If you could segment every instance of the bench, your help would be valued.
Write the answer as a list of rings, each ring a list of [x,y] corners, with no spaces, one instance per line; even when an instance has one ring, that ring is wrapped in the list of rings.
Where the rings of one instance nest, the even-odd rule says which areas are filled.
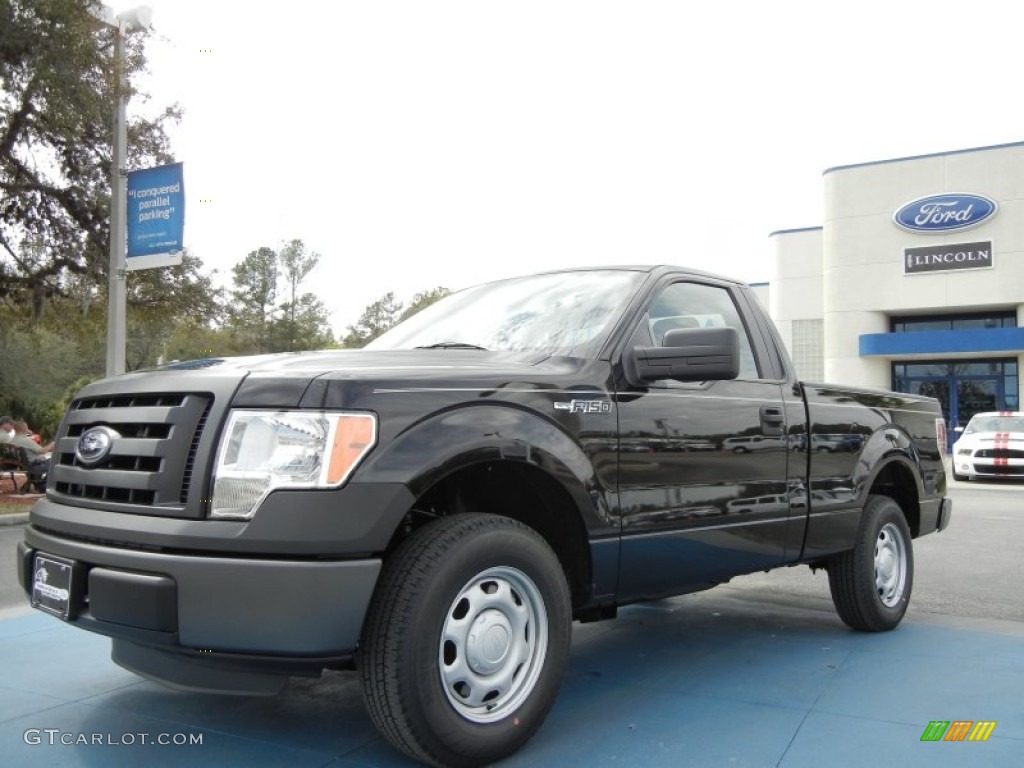
[[[6,443],[0,443],[0,477],[9,476],[11,480],[13,490],[17,493],[27,493],[33,484],[29,471],[30,458],[26,449]],[[19,484],[16,472],[24,474],[25,478],[23,483]]]

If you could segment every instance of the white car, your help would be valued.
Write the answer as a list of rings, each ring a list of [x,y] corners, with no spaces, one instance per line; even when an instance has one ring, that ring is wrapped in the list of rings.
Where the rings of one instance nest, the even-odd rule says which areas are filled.
[[[952,455],[953,477],[957,480],[998,477],[1024,478],[1024,412],[986,412],[974,415],[953,446]]]

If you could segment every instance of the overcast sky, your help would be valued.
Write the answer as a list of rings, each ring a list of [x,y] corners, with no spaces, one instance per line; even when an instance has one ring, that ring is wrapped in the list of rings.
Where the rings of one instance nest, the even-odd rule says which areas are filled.
[[[357,319],[363,307],[391,289],[402,300],[439,284],[455,289],[492,279],[565,266],[629,263],[676,263],[751,281],[771,280],[770,231],[822,224],[822,171],[834,166],[1024,140],[1019,14],[1010,3],[967,1],[735,2],[402,1],[262,3],[224,0],[149,0],[153,8],[149,89],[156,105],[178,100],[185,109],[184,122],[172,134],[173,148],[186,173],[186,246],[227,281],[231,267],[251,250],[299,237],[324,257],[307,285],[327,304],[337,334]]]

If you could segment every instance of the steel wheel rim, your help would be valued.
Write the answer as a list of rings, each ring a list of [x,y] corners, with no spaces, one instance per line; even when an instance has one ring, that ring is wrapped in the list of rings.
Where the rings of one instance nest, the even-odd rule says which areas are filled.
[[[876,541],[874,559],[874,569],[877,594],[883,605],[891,608],[897,605],[902,598],[905,589],[907,577],[907,556],[904,538],[898,527],[891,522],[880,528]]]
[[[439,665],[441,683],[448,701],[459,715],[473,723],[489,723],[499,720],[519,708],[536,687],[546,656],[548,633],[547,611],[540,590],[529,576],[512,567],[496,567],[485,570],[466,583],[452,602],[445,616],[440,638]]]

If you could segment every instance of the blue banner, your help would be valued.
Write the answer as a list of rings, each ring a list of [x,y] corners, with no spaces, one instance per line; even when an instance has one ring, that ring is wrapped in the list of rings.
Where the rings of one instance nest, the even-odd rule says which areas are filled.
[[[129,172],[127,178],[127,224],[128,234],[126,267],[131,270],[180,264],[182,259],[185,205],[182,162],[153,168]]]

